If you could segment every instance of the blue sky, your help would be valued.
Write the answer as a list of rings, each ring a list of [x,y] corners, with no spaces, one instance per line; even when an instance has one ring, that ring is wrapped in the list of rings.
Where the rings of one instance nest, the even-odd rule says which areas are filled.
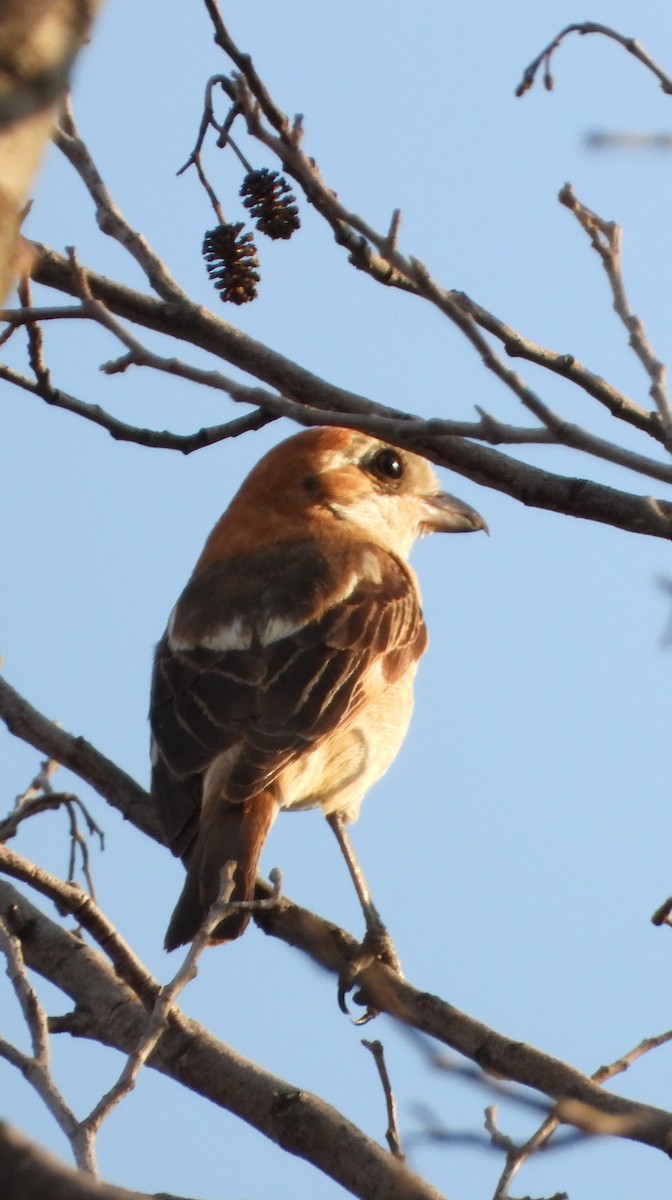
[[[397,763],[366,801],[353,838],[410,980],[502,1031],[591,1071],[670,1025],[670,930],[653,930],[649,914],[672,890],[669,788],[670,657],[659,644],[670,606],[655,580],[670,571],[666,544],[533,509],[446,472],[443,483],[486,516],[492,537],[426,539],[414,553],[432,644],[419,673],[414,723]],[[635,35],[665,64],[672,26],[668,3],[601,0],[584,13],[563,2],[425,0],[422,5],[250,1],[223,11],[236,42],[251,54],[280,105],[305,115],[306,145],[345,204],[380,229],[402,208],[401,249],[425,260],[441,284],[462,289],[540,344],[573,354],[643,404],[648,384],[612,311],[604,275],[581,230],[555,197],[567,179],[588,206],[623,225],[626,286],[661,358],[669,358],[670,155],[588,151],[583,139],[592,129],[666,130],[672,121],[669,96],[616,45],[593,37],[566,42],[554,62],[556,90],[513,97],[524,67],[565,23],[590,18]],[[0,623],[5,676],[39,709],[88,739],[144,784],[148,779],[146,709],[152,649],[208,531],[255,460],[292,427],[286,423],[188,457],[113,442],[108,435],[3,384],[2,559]],[[434,309],[355,273],[316,215],[302,204],[303,231],[289,243],[260,245],[263,279],[258,301],[238,311],[222,308],[199,257],[202,235],[215,222],[194,173],[175,177],[196,139],[205,79],[225,67],[199,3],[108,0],[74,80],[76,120],[117,203],[198,302],[332,382],[421,415],[471,419],[476,403],[506,421],[526,423],[513,397],[485,372],[471,349]],[[299,1086],[317,1092],[382,1141],[384,1101],[361,1035],[338,1011],[333,981],[253,929],[239,944],[207,954],[183,1007],[237,1049]],[[284,1194],[328,1199],[341,1191],[234,1120],[148,1072],[100,1133],[103,1176],[128,1187],[206,1197]],[[47,329],[47,361],[59,386],[134,423],[185,431],[238,414],[221,396],[138,370],[109,380],[97,367],[120,351],[108,333],[71,324]],[[416,1140],[422,1104],[453,1130],[481,1128],[485,1096],[428,1069],[404,1034],[382,1019],[365,1034],[383,1039],[413,1165],[454,1198],[490,1196],[499,1170],[495,1155],[463,1146],[427,1146]],[[180,864],[135,833],[63,770],[60,785],[81,792],[107,831],[106,850],[93,861],[100,902],[161,980],[175,969],[160,945],[181,881]],[[574,1200],[669,1194],[669,1167],[661,1155],[627,1143],[600,1142],[543,1158],[526,1168],[517,1191],[537,1195],[567,1189]],[[318,813],[280,818],[265,849],[261,869],[282,866],[287,894],[357,932],[361,919],[332,836]],[[40,177],[28,233],[58,249],[74,243],[84,264],[143,288],[139,269],[97,231],[81,183],[53,150]],[[63,1041],[55,1045],[57,1078],[80,1113],[95,1101],[122,1065],[112,1052]],[[612,426],[590,399],[532,367],[523,373],[550,405],[605,437]],[[542,446],[526,460],[625,489],[665,492],[617,468]],[[0,1079],[16,1123],[64,1155],[65,1143],[21,1080],[0,1063]],[[13,844],[51,870],[67,869],[65,821],[57,814],[40,817]],[[669,1109],[670,1048],[638,1063],[614,1088]],[[4,734],[0,754],[5,809],[36,773],[38,755]],[[232,157],[211,154],[207,162],[232,220],[240,218],[240,171]],[[500,1104],[503,1132],[522,1137],[535,1127],[529,1113]],[[274,165],[244,143],[256,166]],[[8,360],[23,363],[18,337]],[[633,433],[624,443],[649,450]]]

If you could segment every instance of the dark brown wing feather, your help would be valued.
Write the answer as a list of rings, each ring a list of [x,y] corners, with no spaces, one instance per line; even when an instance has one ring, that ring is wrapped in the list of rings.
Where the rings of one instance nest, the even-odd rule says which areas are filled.
[[[175,853],[188,857],[200,806],[200,783],[202,774],[219,755],[234,748],[235,760],[227,785],[227,800],[242,802],[270,785],[287,764],[357,711],[365,698],[367,668],[380,655],[390,683],[425,651],[426,634],[414,581],[402,561],[369,544],[327,562],[311,544],[290,555],[286,553],[211,567],[189,585],[177,606],[187,614],[183,622],[192,637],[208,639],[227,626],[250,628],[250,648],[214,651],[198,644],[192,649],[171,650],[167,636],[157,646],[150,717],[158,754],[152,781],[152,794],[167,842]],[[264,645],[261,639],[270,618],[289,621],[298,614],[304,622],[297,632]],[[329,592],[336,592],[336,580],[350,576],[360,579],[346,598],[329,605]],[[380,581],[357,569],[356,553],[378,556]]]

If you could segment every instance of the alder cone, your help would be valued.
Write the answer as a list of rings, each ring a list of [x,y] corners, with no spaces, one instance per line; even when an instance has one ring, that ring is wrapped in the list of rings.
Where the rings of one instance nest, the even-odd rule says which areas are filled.
[[[254,300],[257,294],[257,285],[260,279],[257,269],[259,265],[252,232],[243,233],[244,223],[221,224],[204,235],[202,251],[206,264],[208,274],[223,302],[230,302],[239,305]]]
[[[245,176],[240,192],[244,204],[255,219],[257,230],[274,239],[288,239],[301,226],[295,198],[285,178],[278,172],[265,169],[253,170]]]

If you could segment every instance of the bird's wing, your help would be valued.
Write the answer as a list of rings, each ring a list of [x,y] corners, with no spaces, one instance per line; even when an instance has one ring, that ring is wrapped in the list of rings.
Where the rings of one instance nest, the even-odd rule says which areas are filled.
[[[219,756],[230,750],[232,757],[225,798],[242,802],[272,783],[285,766],[353,716],[368,699],[367,684],[374,661],[381,669],[375,677],[393,683],[422,654],[427,640],[416,587],[409,569],[399,559],[370,544],[344,556],[319,554],[314,548],[278,553],[260,563],[253,559],[208,568],[189,585],[178,604],[178,632],[165,636],[156,651],[150,718],[157,750],[151,790],[167,841],[175,853],[184,854],[192,838],[201,802],[200,777]],[[343,579],[353,581],[343,595]]]

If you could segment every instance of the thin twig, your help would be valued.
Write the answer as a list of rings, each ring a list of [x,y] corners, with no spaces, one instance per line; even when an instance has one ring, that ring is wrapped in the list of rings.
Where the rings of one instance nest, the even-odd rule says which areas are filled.
[[[64,881],[34,864],[5,845],[0,845],[0,872],[26,883],[56,904],[60,911],[70,913],[76,920],[94,939],[113,964],[119,976],[130,986],[141,1001],[146,1004],[153,1004],[159,986],[91,896],[76,884]]]
[[[0,1038],[0,1056],[18,1068],[33,1085],[68,1137],[80,1169],[96,1175],[96,1137],[103,1122],[121,1100],[133,1090],[138,1074],[158,1044],[176,1007],[177,998],[186,985],[196,976],[198,959],[209,941],[213,927],[231,910],[230,897],[234,884],[235,862],[229,862],[223,872],[221,892],[189,949],[182,965],[170,984],[160,990],[153,984],[154,1000],[146,1026],[134,1050],[128,1055],[123,1069],[116,1082],[97,1102],[87,1116],[78,1121],[57,1089],[50,1071],[49,1025],[46,1015],[27,979],[20,942],[0,917],[0,949],[7,957],[9,974],[30,1031],[33,1044],[33,1057],[26,1055]],[[28,870],[16,871],[18,856],[0,857],[0,868],[25,879],[49,894],[65,898],[67,907],[72,911],[71,896],[66,886],[27,864]],[[246,904],[253,910],[272,908],[278,901],[280,893],[280,875],[275,872],[271,897]],[[131,974],[137,983],[138,968],[142,976],[142,990],[146,993],[148,974],[142,965],[134,962]],[[100,942],[100,925],[108,920],[97,910],[94,932]]]
[[[71,734],[39,712],[0,675],[0,718],[11,733],[50,758],[56,759],[88,784],[140,830],[162,844],[162,838],[147,793],[127,774],[82,737]]]
[[[577,199],[570,184],[565,184],[559,194],[559,201],[571,211],[590,239],[591,244],[599,256],[608,278],[612,293],[614,309],[629,333],[629,344],[639,359],[651,381],[650,394],[656,405],[664,433],[666,446],[672,453],[672,412],[666,387],[666,368],[655,353],[640,318],[632,312],[626,294],[622,272],[622,229],[614,222],[609,222],[600,217]]]
[[[464,438],[417,438],[407,447],[483,485],[494,488],[534,506],[668,540],[672,539],[672,505],[655,497],[637,495],[592,481],[554,474]],[[93,293],[119,316],[190,343],[227,360],[302,404],[351,414],[357,413],[396,416],[402,421],[408,416],[323,380],[196,305],[186,313],[89,271],[87,275]],[[33,277],[70,295],[76,291],[70,266],[63,257],[42,246],[37,250]],[[403,428],[400,423],[398,445],[405,445]]]
[[[247,123],[249,133],[271,149],[303,189],[307,197],[332,227],[336,240],[348,248],[352,263],[380,282],[410,290],[432,303],[460,328],[488,368],[529,407],[546,423],[550,422],[564,444],[640,471],[643,466],[625,450],[566,423],[552,414],[517,375],[507,367],[475,327],[480,318],[476,307],[465,306],[460,295],[442,288],[432,279],[425,265],[415,258],[401,254],[396,245],[396,235],[381,234],[341,204],[333,190],[326,186],[313,159],[306,155],[288,134],[289,122],[259,81],[250,59],[238,51],[224,25],[215,0],[206,0],[216,31],[216,39],[240,69],[241,74],[234,82],[224,78],[222,84],[232,100],[238,102]],[[642,414],[641,423],[635,419],[636,407],[624,397],[613,394],[614,389],[598,388],[597,378],[584,368],[573,373],[574,382],[604,392],[604,400],[618,416],[635,416],[633,423],[651,426],[650,414]],[[566,355],[553,355],[540,349],[539,362],[571,377],[574,359]],[[657,479],[663,471],[667,483],[666,466],[649,461]],[[277,132],[272,132],[263,124],[262,115]]]
[[[39,322],[51,320],[82,319],[87,319],[90,315],[82,304],[72,305],[36,306],[30,304],[19,308],[0,310],[0,322],[5,322],[14,327],[18,328],[30,322]]]
[[[209,942],[211,932],[226,910],[231,911],[229,901],[234,885],[235,863],[228,863],[222,874],[221,894],[210,910],[189,949],[182,964],[170,983],[159,990],[148,1018],[147,1025],[135,1048],[128,1056],[122,1071],[113,1086],[104,1094],[81,1124],[94,1139],[103,1122],[121,1100],[133,1090],[140,1071],[158,1044],[176,1007],[177,998],[191,980],[196,978],[198,959]]]
[[[230,36],[222,19],[216,0],[205,0],[205,5],[215,30],[215,41],[224,51],[247,80],[252,94],[257,102],[281,137],[289,142],[293,137],[293,127],[289,120],[273,103],[264,82],[257,73],[249,56],[240,52]]]
[[[263,427],[275,419],[273,415],[260,410],[215,426],[203,427],[190,434],[178,434],[165,430],[157,430],[134,426],[118,419],[99,406],[76,398],[60,389],[51,389],[45,392],[40,386],[12,369],[0,364],[0,380],[6,380],[41,399],[51,406],[70,412],[106,430],[114,440],[127,442],[150,448],[171,450],[187,455],[204,448]]]
[[[228,143],[244,165],[246,170],[250,171],[251,167],[231,138],[230,131],[240,111],[238,104],[231,105],[224,122],[220,123],[215,120],[212,94],[215,85],[222,85],[224,77],[218,74],[211,77],[206,83],[203,113],[195,146],[184,165],[177,172],[178,176],[186,172],[191,166],[195,167],[201,184],[206,192],[220,224],[224,224],[226,219],[219,199],[205,172],[202,159],[202,148],[209,128],[213,128],[218,133],[217,144],[220,148]]]
[[[81,858],[82,868],[89,892],[95,900],[95,888],[90,868],[90,859],[87,841],[79,828],[78,811],[82,815],[86,823],[89,835],[98,835],[101,849],[104,849],[104,833],[82,800],[72,793],[55,793],[50,781],[61,763],[54,759],[48,759],[41,762],[39,771],[27,789],[16,799],[14,809],[0,824],[0,842],[4,842],[15,836],[21,823],[42,812],[65,808],[68,816],[70,832],[70,854],[67,881],[74,882],[78,850]]]
[[[655,1049],[672,1041],[672,1029],[661,1034],[645,1038],[631,1050],[609,1065],[600,1068],[591,1076],[596,1082],[602,1084],[613,1078],[617,1075],[624,1072],[641,1057]]]
[[[152,287],[162,299],[175,302],[187,301],[187,296],[172,277],[165,264],[154,252],[145,238],[131,227],[113,200],[85,144],[79,135],[70,106],[66,104],[61,117],[61,123],[54,133],[54,141],[80,176],[94,202],[97,222],[101,231],[118,241],[139,264]]]
[[[0,950],[7,960],[7,972],[31,1036],[32,1055],[27,1054],[0,1037],[0,1057],[18,1069],[39,1096],[70,1142],[79,1168],[95,1174],[95,1159],[88,1144],[77,1136],[77,1120],[57,1086],[51,1072],[48,1022],[46,1014],[28,979],[20,940],[9,928],[4,918],[0,915]]]
[[[221,872],[220,894],[209,910],[179,969],[170,982],[161,988],[156,996],[146,1027],[133,1051],[129,1055],[116,1083],[105,1093],[79,1127],[94,1139],[103,1122],[112,1111],[134,1088],[139,1074],[160,1041],[176,1008],[178,997],[187,985],[197,976],[199,959],[210,942],[212,932],[219,922],[235,908],[243,906],[253,912],[275,907],[280,897],[281,879],[279,871],[271,872],[272,894],[266,899],[232,903],[230,899],[234,886],[235,861],[228,861]]]
[[[517,1146],[508,1135],[503,1134],[500,1130],[497,1124],[497,1106],[491,1105],[485,1109],[484,1126],[489,1136],[492,1143],[496,1148],[504,1151],[507,1155],[518,1150]]]
[[[543,63],[544,70],[544,87],[549,91],[553,89],[554,83],[550,68],[552,56],[564,39],[574,32],[580,35],[598,34],[616,41],[622,46],[656,76],[663,91],[667,94],[672,94],[672,78],[659,67],[636,39],[622,35],[612,28],[598,23],[588,21],[568,25],[555,37],[525,69],[521,82],[516,89],[516,96],[521,97],[533,86],[537,74]]]
[[[515,1176],[524,1164],[538,1151],[546,1148],[550,1140],[561,1125],[564,1117],[577,1117],[577,1112],[571,1110],[571,1103],[562,1102],[555,1111],[560,1115],[550,1114],[524,1145],[517,1147],[512,1143],[507,1153],[506,1163],[492,1200],[506,1200],[510,1186]],[[639,1044],[611,1064],[600,1068],[590,1076],[595,1083],[602,1085],[617,1075],[626,1071],[637,1059],[672,1040],[672,1030],[659,1035],[643,1039]],[[591,1116],[586,1113],[585,1132],[610,1132],[600,1124],[603,1115],[593,1112]]]
[[[386,1104],[388,1124],[385,1136],[392,1155],[405,1162],[405,1155],[402,1149],[398,1129],[396,1100],[391,1085],[385,1060],[383,1044],[378,1040],[370,1041],[362,1038],[362,1044],[373,1056],[384,1092]]]
[[[42,329],[34,316],[26,321],[26,327],[28,342],[28,352],[29,362],[38,384],[46,388],[50,387],[50,373],[44,361],[44,343]],[[18,292],[19,298],[24,309],[30,310],[32,306],[30,281],[25,275],[19,279]]]
[[[76,796],[67,794],[62,799],[69,817],[70,833],[70,854],[67,881],[71,883],[75,882],[77,855],[78,850],[81,860],[81,866],[88,892],[95,902],[96,892],[90,865],[90,858],[87,840],[81,832],[77,818],[77,808],[80,807],[82,811],[87,812]],[[90,831],[98,833],[102,850],[104,847],[104,832],[94,823],[89,825]],[[92,819],[87,815],[91,823]]]
[[[472,316],[479,326],[495,336],[502,344],[507,356],[515,358],[520,357],[553,373],[579,387],[605,407],[615,417],[629,424],[662,443],[666,438],[658,414],[651,412],[623,394],[605,379],[591,371],[572,354],[564,354],[549,350],[526,338],[516,330],[481,306],[463,292],[451,293]]]
[[[0,823],[0,842],[5,842],[17,834],[20,823],[45,811],[55,811],[62,808],[67,812],[70,834],[70,848],[68,873],[67,877],[69,882],[74,882],[76,870],[77,852],[79,851],[82,869],[90,895],[95,899],[95,888],[90,867],[90,857],[87,841],[79,828],[78,810],[84,818],[90,835],[96,834],[99,839],[101,849],[104,849],[104,832],[97,824],[82,800],[72,793],[56,793],[49,789],[41,795],[24,802]]]
[[[36,798],[27,800],[21,807],[15,809],[0,822],[0,842],[5,842],[16,836],[22,822],[47,811],[56,811],[63,803],[63,794],[43,794]]]
[[[25,804],[44,794],[51,794],[53,790],[51,780],[61,764],[56,759],[45,759],[40,762],[40,769],[24,792],[15,798],[15,811],[20,811]]]
[[[439,1192],[323,1100],[290,1081],[279,1078],[223,1044],[212,1033],[177,1009],[147,1065],[221,1108],[226,1108],[281,1148],[308,1161],[350,1193],[360,1192],[362,1178],[381,1197],[411,1197],[415,1200],[443,1200]],[[128,1055],[134,1049],[147,1024],[147,1013],[97,953],[86,948],[77,956],[77,941],[7,884],[0,883],[0,905],[17,904],[20,930],[25,931],[25,960],[74,998],[77,1010],[59,1025],[72,1036],[97,1040]],[[73,955],[81,960],[73,972]]]
[[[501,362],[464,314],[462,318],[466,334],[478,347],[485,365],[491,367],[500,378],[508,378],[525,406],[541,421],[560,443],[615,463],[663,482],[672,483],[672,467],[624,449],[604,439],[595,437],[579,427],[562,420],[508,368]],[[125,331],[100,301],[93,296],[85,270],[78,264],[74,249],[68,251],[83,302],[97,319],[127,346],[134,361],[150,365],[161,360],[144,349],[136,339]],[[424,294],[453,316],[455,301],[434,283],[424,269],[416,262],[414,270],[424,287]],[[229,394],[233,394],[230,381],[225,381],[224,385]],[[191,368],[190,373],[191,378],[202,374]],[[239,394],[239,385],[234,385],[234,390]],[[181,373],[177,367],[173,373]]]

